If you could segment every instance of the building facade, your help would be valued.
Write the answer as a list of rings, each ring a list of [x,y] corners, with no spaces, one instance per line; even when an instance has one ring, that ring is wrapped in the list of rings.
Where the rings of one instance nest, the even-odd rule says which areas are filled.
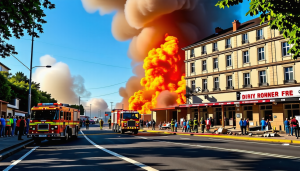
[[[291,46],[279,30],[272,30],[266,23],[260,24],[261,20],[259,18],[242,23],[236,20],[232,23],[233,27],[224,30],[220,28],[216,28],[214,34],[200,41],[183,48],[185,52],[185,59],[187,94],[186,92],[187,104],[177,108],[187,108],[187,118],[194,117],[199,119],[202,117],[207,118],[212,117],[216,125],[237,125],[241,118],[249,118],[250,122],[250,126],[259,126],[262,118],[269,119],[273,128],[284,130],[283,122],[285,118],[300,115],[300,74],[296,74],[300,68],[300,59],[293,60],[288,52]]]
[[[0,71],[2,71],[9,72],[10,68],[9,68],[2,63],[0,61]]]

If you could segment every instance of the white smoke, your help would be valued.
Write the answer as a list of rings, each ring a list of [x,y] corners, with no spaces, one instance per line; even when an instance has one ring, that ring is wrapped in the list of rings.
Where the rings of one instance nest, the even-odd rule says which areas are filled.
[[[85,115],[93,117],[95,116],[98,117],[102,116],[103,118],[104,116],[105,111],[110,111],[110,109],[108,109],[108,105],[107,105],[106,101],[101,98],[93,98],[87,102],[83,102],[83,103],[85,110]],[[90,111],[91,109],[91,113]]]

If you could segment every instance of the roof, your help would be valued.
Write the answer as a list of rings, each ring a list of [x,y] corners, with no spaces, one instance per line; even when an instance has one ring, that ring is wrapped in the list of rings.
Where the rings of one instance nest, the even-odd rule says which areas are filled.
[[[198,45],[203,42],[206,41],[212,41],[210,40],[214,39],[225,36],[225,35],[229,35],[229,34],[233,33],[233,27],[231,27],[226,29],[225,29],[221,31],[217,34],[215,33],[201,40],[194,43],[183,48],[181,49],[185,50],[194,46]],[[238,31],[242,30],[255,26],[260,25],[261,20],[258,16],[258,18],[253,19],[243,23],[241,23],[240,27],[236,30]]]
[[[8,70],[12,70],[11,69],[2,63],[0,61],[0,65],[1,65],[8,69]]]

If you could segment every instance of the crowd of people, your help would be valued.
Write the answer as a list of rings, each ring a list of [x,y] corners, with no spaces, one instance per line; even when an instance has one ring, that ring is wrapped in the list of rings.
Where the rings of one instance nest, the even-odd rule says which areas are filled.
[[[29,132],[29,124],[30,120],[28,117],[14,116],[8,116],[5,118],[2,114],[0,121],[0,136],[1,138],[6,137],[12,137],[16,135],[17,136],[18,134],[18,140],[23,140],[22,137],[22,135],[27,135]]]
[[[297,138],[298,139],[300,131],[299,125],[300,127],[298,120],[297,121],[295,117],[291,117],[291,118],[289,121],[287,117],[285,121],[284,120],[284,125],[286,133],[289,136],[293,136],[294,132],[295,134],[295,135]]]

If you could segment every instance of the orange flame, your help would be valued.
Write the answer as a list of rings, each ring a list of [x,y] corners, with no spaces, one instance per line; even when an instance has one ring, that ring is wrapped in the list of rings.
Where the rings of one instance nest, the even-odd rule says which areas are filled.
[[[157,100],[161,92],[168,90],[171,94],[175,94],[175,98],[174,103],[168,105],[184,104],[186,101],[185,97],[186,89],[186,83],[184,77],[184,58],[181,56],[185,56],[184,55],[183,51],[178,51],[180,50],[178,44],[179,42],[177,38],[173,36],[168,36],[166,33],[165,39],[165,43],[159,48],[150,50],[147,57],[144,59],[144,63],[143,67],[145,70],[145,77],[141,79],[140,84],[145,88],[134,93],[134,95],[129,98],[129,110],[138,110],[140,113],[145,114],[150,113],[150,109],[160,106]]]

